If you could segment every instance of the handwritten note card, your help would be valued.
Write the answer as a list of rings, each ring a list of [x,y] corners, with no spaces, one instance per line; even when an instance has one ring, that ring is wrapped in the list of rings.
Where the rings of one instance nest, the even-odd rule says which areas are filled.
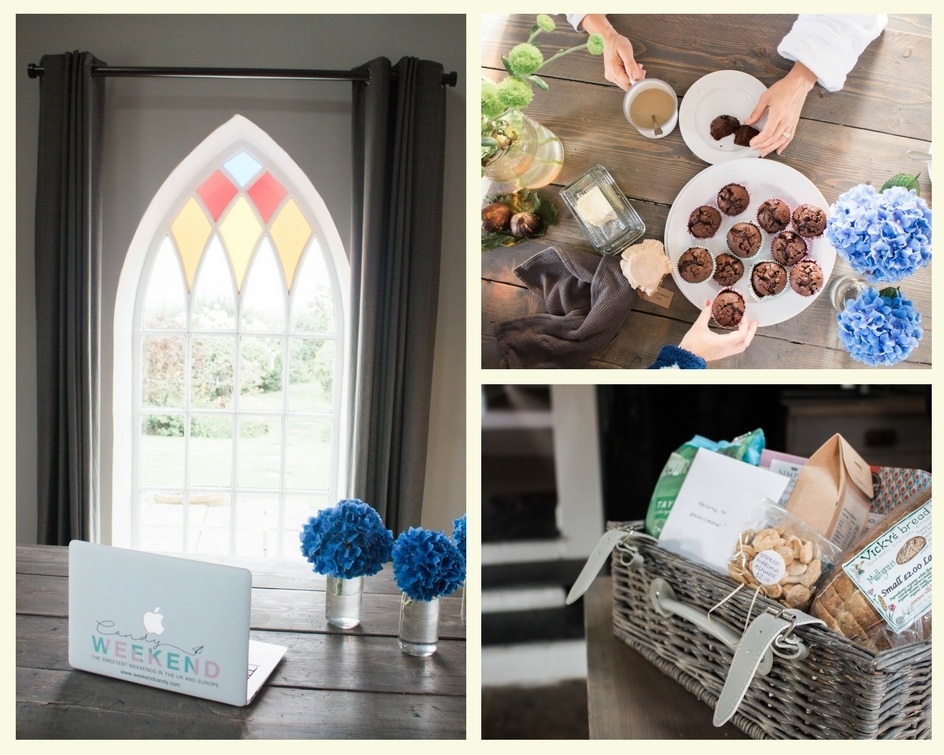
[[[699,449],[693,461],[667,519],[659,540],[661,547],[724,573],[739,533],[757,505],[765,499],[779,500],[788,482],[784,476],[705,449]]]

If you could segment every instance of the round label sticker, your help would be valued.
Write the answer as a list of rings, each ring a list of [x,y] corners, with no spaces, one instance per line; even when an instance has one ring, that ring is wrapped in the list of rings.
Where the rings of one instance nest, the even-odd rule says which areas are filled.
[[[785,573],[786,566],[783,557],[775,551],[771,550],[766,550],[759,553],[757,553],[751,564],[751,570],[756,579],[763,585],[775,584],[779,583]]]

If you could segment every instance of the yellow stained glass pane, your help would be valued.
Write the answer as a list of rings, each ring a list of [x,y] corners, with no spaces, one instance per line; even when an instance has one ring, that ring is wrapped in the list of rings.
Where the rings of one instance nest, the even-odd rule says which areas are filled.
[[[248,265],[254,249],[263,229],[258,219],[245,197],[241,195],[219,227],[221,236],[233,267],[236,282],[237,290],[241,290],[242,285]]]
[[[192,196],[184,206],[171,225],[171,231],[183,264],[188,290],[191,292],[196,271],[206,243],[211,233],[211,225],[203,210]]]
[[[276,246],[277,252],[285,273],[285,279],[290,292],[300,257],[311,234],[312,230],[300,209],[293,199],[289,199],[271,227],[271,236]]]

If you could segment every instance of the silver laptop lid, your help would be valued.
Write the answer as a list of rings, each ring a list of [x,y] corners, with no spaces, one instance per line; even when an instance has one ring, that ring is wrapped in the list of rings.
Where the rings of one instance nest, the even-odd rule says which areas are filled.
[[[75,668],[151,686],[236,705],[246,705],[251,589],[251,573],[245,569],[73,540],[69,549],[69,663]]]

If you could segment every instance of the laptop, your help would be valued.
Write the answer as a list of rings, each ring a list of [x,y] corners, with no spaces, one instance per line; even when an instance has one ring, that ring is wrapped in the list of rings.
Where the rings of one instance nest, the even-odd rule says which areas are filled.
[[[73,668],[241,707],[250,703],[286,652],[286,647],[249,640],[252,573],[246,569],[74,540],[69,545],[69,663]]]

